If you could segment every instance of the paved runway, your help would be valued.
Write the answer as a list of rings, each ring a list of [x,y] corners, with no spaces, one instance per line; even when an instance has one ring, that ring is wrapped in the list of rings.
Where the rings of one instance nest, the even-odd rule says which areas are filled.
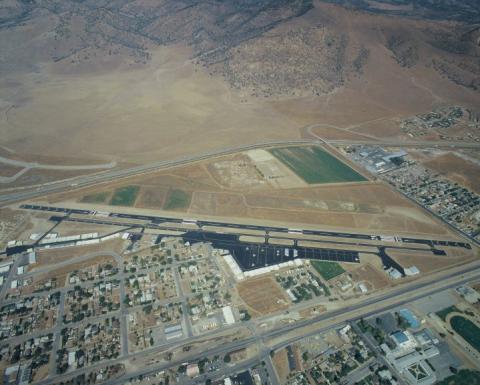
[[[433,255],[445,255],[445,252],[435,246],[446,246],[470,249],[470,244],[462,242],[402,237],[397,237],[391,246],[373,245],[365,241],[381,241],[383,236],[376,234],[364,234],[318,230],[312,230],[294,229],[283,227],[252,225],[178,218],[160,216],[131,214],[118,212],[103,213],[99,216],[95,210],[75,209],[50,206],[25,204],[20,206],[22,209],[44,211],[62,215],[53,215],[50,219],[55,222],[70,221],[121,227],[125,231],[125,229],[139,229],[141,233],[145,228],[156,229],[159,234],[169,235],[169,231],[182,232],[181,238],[191,243],[200,242],[210,242],[214,248],[228,250],[235,259],[243,272],[294,260],[298,258],[328,261],[358,263],[360,262],[359,252],[377,255],[381,259],[385,269],[394,268],[404,275],[404,268],[388,255],[387,248],[425,251],[419,247],[415,249],[415,245],[428,245]],[[308,241],[304,235],[335,237],[346,241],[336,241],[333,248],[330,241],[322,247],[322,241],[316,240],[318,247],[309,247],[299,246],[298,241]],[[264,233],[264,242],[257,243],[241,241],[239,236],[249,234],[242,234],[242,230],[256,230]],[[285,238],[294,243],[290,246],[268,244],[269,234],[272,232],[289,235]],[[238,230],[228,234],[203,230],[204,226],[227,228]],[[7,254],[18,253],[32,245],[25,245],[19,247],[7,248]],[[377,248],[378,252],[366,251],[359,247],[359,251],[352,249],[355,245]],[[199,230],[189,230],[175,224],[182,224],[186,223],[194,224]],[[133,219],[141,223],[131,223]],[[162,226],[166,222],[169,226]],[[73,214],[81,217],[72,217]]]

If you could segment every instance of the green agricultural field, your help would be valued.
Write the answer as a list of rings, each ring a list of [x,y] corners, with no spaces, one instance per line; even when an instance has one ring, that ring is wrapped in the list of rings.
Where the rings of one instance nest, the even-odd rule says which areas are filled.
[[[480,385],[480,372],[478,371],[470,370],[466,369],[461,369],[457,374],[447,377],[436,385]]]
[[[450,319],[450,323],[452,327],[459,335],[479,352],[480,352],[480,328],[474,323],[468,319],[461,316],[456,315]]]
[[[324,261],[310,260],[311,263],[314,268],[325,280],[329,280],[345,272],[345,271],[342,267],[342,266],[335,262],[328,262]]]
[[[272,149],[269,151],[309,184],[328,183],[355,182],[368,180],[350,167],[326,151],[317,146],[310,146],[308,147],[290,147],[284,148]]]
[[[121,187],[115,190],[110,202],[111,205],[126,206],[133,206],[136,200],[140,187],[133,185]]]
[[[190,194],[182,190],[175,189],[170,191],[169,192],[167,197],[163,208],[166,210],[176,210],[185,209],[189,207],[191,197]]]
[[[101,192],[99,193],[91,194],[84,196],[81,200],[81,202],[86,203],[105,203],[110,194],[110,192]]]

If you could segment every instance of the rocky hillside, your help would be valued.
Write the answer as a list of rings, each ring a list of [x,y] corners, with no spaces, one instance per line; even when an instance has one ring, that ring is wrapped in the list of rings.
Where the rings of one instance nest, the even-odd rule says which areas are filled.
[[[369,66],[372,55],[383,55],[385,48],[400,68],[407,69],[423,66],[463,87],[478,91],[480,84],[480,34],[478,25],[472,24],[480,20],[480,3],[476,0],[455,1],[451,0],[375,0],[329,0],[313,2],[309,0],[221,0],[212,1],[190,0],[5,0],[0,3],[0,34],[4,59],[0,61],[0,73],[20,71],[35,71],[40,63],[51,61],[55,62],[78,63],[101,60],[113,56],[141,64],[149,60],[151,48],[159,45],[186,44],[192,47],[192,58],[209,72],[223,77],[232,87],[252,96],[265,97],[293,97],[324,94],[345,86],[354,78],[361,77]]]

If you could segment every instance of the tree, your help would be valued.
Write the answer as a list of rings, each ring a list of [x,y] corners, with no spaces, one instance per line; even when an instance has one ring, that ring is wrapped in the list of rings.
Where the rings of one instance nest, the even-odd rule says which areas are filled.
[[[145,305],[143,309],[145,314],[150,314],[152,310],[152,305]]]
[[[231,358],[230,354],[226,354],[224,357],[224,361],[225,363],[229,363],[231,362]]]

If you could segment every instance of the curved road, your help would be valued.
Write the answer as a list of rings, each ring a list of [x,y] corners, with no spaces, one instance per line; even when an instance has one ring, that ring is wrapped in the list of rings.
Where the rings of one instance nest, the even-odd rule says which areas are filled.
[[[308,145],[315,144],[370,144],[392,146],[416,147],[427,146],[425,147],[439,146],[451,148],[480,148],[480,143],[454,143],[432,142],[418,143],[412,142],[370,141],[327,141],[321,138],[316,139],[305,139],[278,141],[267,141],[253,144],[237,146],[224,149],[216,150],[189,157],[184,157],[172,160],[160,161],[124,169],[118,169],[91,175],[81,176],[67,180],[63,180],[43,185],[39,187],[18,192],[8,193],[0,196],[0,207],[18,201],[35,198],[43,195],[65,191],[80,188],[147,173],[182,165],[193,163],[215,157],[227,155],[243,151],[274,146],[297,145],[304,144]],[[314,124],[303,128],[309,131],[312,127],[323,126],[319,124]],[[74,166],[62,166],[65,167],[76,167]]]
[[[117,162],[114,161],[109,163],[102,164],[80,165],[56,165],[44,164],[36,162],[29,162],[7,158],[0,155],[0,163],[2,163],[17,167],[32,168],[44,169],[55,170],[87,170],[106,169],[110,169],[116,166]]]
[[[229,155],[238,152],[273,146],[304,144],[318,144],[327,142],[316,140],[309,140],[270,141],[253,144],[234,147],[209,152],[189,157],[184,157],[172,160],[160,161],[125,169],[108,171],[98,174],[82,176],[68,180],[63,180],[26,191],[17,192],[0,196],[0,207],[17,201],[34,198],[44,195],[63,191],[71,189],[75,189],[119,179],[169,168],[177,166],[184,165],[219,156]]]
[[[385,294],[366,299],[350,306],[318,315],[312,318],[265,331],[261,331],[251,336],[207,349],[201,352],[193,352],[188,355],[169,362],[161,362],[142,369],[135,370],[118,378],[106,381],[104,385],[120,385],[133,378],[141,375],[146,376],[167,368],[177,366],[185,362],[192,362],[208,356],[221,355],[246,347],[253,344],[271,342],[269,349],[276,350],[309,336],[316,335],[321,332],[344,324],[349,321],[354,321],[362,317],[367,317],[408,304],[414,301],[480,278],[478,270],[479,264],[473,262],[469,267],[446,274],[439,280],[434,283],[428,280],[407,285]],[[187,341],[182,341],[155,347],[121,356],[114,360],[100,362],[85,368],[80,368],[68,373],[56,376],[55,381],[65,380],[73,376],[113,364],[124,362],[129,359],[141,360],[155,353],[162,353],[171,348],[182,346]],[[329,322],[328,326],[317,328],[313,330],[305,329],[310,326],[314,326],[323,321]],[[46,385],[51,382],[51,377],[41,381],[37,385]],[[203,336],[198,336],[190,339],[190,343],[201,341]],[[283,337],[280,342],[273,339]]]
[[[63,171],[102,170],[107,169],[111,169],[117,166],[117,162],[113,161],[113,162],[103,164],[81,165],[56,165],[44,164],[36,162],[29,162],[7,158],[0,155],[0,164],[5,164],[16,167],[21,167],[22,169],[13,175],[8,177],[4,176],[0,176],[0,184],[7,184],[12,183],[20,177],[27,172],[32,169],[39,169]]]

